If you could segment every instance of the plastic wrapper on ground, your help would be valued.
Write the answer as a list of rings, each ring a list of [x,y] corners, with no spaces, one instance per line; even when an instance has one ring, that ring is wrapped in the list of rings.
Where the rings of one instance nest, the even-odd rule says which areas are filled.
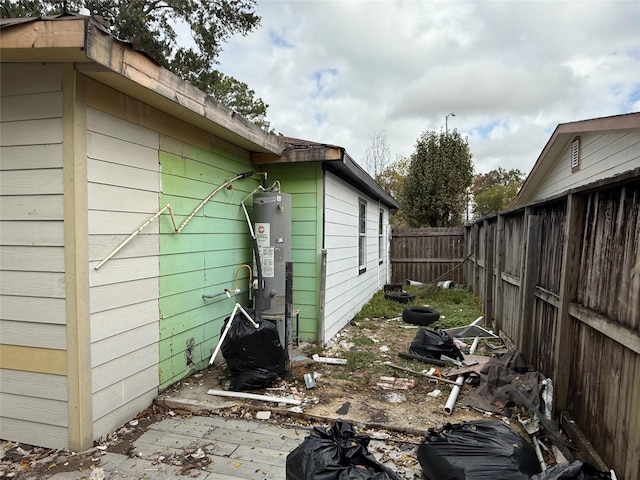
[[[330,429],[315,427],[300,445],[287,456],[286,465],[286,480],[402,480],[399,476],[389,468],[378,462],[368,449],[369,437],[356,435],[352,424],[337,419]]]
[[[447,425],[438,429],[430,429],[427,435],[418,448],[417,457],[426,477],[431,480],[494,480],[498,479],[521,480],[529,480],[530,476],[541,472],[534,447],[502,421],[488,420]]]
[[[233,390],[238,391],[264,388],[270,386],[274,380],[284,373],[285,353],[280,341],[276,326],[272,323],[264,320],[259,322],[259,328],[255,328],[253,324],[246,319],[242,313],[237,313],[232,323],[228,333],[222,344],[221,349],[230,373]],[[223,331],[230,318],[226,318],[222,329]],[[253,311],[248,310],[249,315],[254,318]]]

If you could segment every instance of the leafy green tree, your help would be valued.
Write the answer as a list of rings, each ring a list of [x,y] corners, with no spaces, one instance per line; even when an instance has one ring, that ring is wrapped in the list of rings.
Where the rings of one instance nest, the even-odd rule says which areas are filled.
[[[218,100],[224,105],[258,124],[263,123],[268,106],[245,84],[216,70],[217,59],[222,51],[222,45],[235,34],[246,35],[259,26],[260,18],[254,11],[256,0],[71,0],[64,1],[21,0],[2,0],[0,10],[3,16],[15,17],[60,15],[65,12],[76,12],[83,6],[93,14],[100,16],[111,25],[111,33],[117,38],[131,43],[135,49],[142,50],[163,66]],[[190,31],[194,46],[180,45],[178,32],[181,26]]]
[[[402,183],[407,175],[409,163],[409,159],[405,158],[400,158],[395,162],[389,165],[383,170],[374,176],[377,183],[388,193],[397,199],[402,188]],[[390,221],[393,228],[402,228],[408,226],[401,209],[391,214]]]
[[[474,218],[480,218],[495,214],[507,208],[512,199],[516,196],[525,179],[524,173],[517,169],[506,170],[500,167],[485,174],[478,174],[475,176],[471,190],[473,197],[473,202]]]
[[[462,225],[467,203],[467,190],[471,185],[473,178],[473,166],[467,138],[462,138],[456,129],[455,131],[437,133],[433,131],[424,132],[417,141],[408,169],[407,175],[402,184],[399,200],[404,215],[410,227],[421,227],[425,226],[438,227]]]

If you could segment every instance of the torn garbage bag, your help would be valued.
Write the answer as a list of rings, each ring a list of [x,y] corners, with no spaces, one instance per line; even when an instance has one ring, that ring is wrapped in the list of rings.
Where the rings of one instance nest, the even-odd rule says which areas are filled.
[[[578,461],[566,464],[558,464],[549,468],[543,472],[535,475],[530,478],[530,480],[610,480],[612,477],[610,472],[603,472],[599,471],[592,465]]]
[[[463,356],[459,349],[455,345],[452,338],[444,331],[437,329],[432,330],[423,327],[419,329],[410,345],[410,353],[416,355],[438,359],[443,355],[447,356],[454,359],[463,360]]]
[[[285,353],[280,341],[276,326],[271,322],[264,320],[258,321],[258,329],[239,311],[235,317],[221,347],[221,351],[226,361],[230,373],[232,388],[237,391],[262,388],[270,386],[273,381],[284,372],[285,360]],[[253,310],[246,310],[249,315],[255,320],[255,314]],[[230,316],[225,321],[221,331],[223,331],[230,319]]]
[[[315,427],[299,446],[288,455],[286,461],[286,480],[402,480],[397,474],[376,460],[367,447],[370,441],[369,437],[356,435],[353,425],[338,419],[334,423],[330,429]]]
[[[427,478],[431,480],[493,480],[497,479],[528,480],[530,476],[540,472],[540,468],[534,448],[517,433],[501,421],[491,420],[471,422],[462,422],[458,424],[448,424],[438,429],[430,429],[418,448],[417,453],[418,460]]]

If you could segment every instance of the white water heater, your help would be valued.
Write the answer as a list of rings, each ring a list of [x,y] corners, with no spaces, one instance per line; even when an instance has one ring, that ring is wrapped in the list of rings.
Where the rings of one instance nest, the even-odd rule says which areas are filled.
[[[262,312],[268,315],[280,315],[285,313],[285,279],[286,263],[291,261],[291,195],[275,191],[255,193],[253,199],[253,212],[254,232],[260,257],[263,285],[261,292],[262,296]]]

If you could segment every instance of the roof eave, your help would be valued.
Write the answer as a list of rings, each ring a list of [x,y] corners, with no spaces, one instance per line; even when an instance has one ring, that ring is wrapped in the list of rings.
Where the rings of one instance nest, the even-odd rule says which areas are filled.
[[[286,147],[275,135],[270,134],[248,120],[222,105],[211,97],[157,64],[147,56],[111,36],[100,23],[89,17],[68,17],[59,19],[39,20],[5,25],[0,36],[0,54],[3,63],[14,62],[73,62],[81,73],[135,98],[144,99],[145,103],[252,152],[280,155]]]

